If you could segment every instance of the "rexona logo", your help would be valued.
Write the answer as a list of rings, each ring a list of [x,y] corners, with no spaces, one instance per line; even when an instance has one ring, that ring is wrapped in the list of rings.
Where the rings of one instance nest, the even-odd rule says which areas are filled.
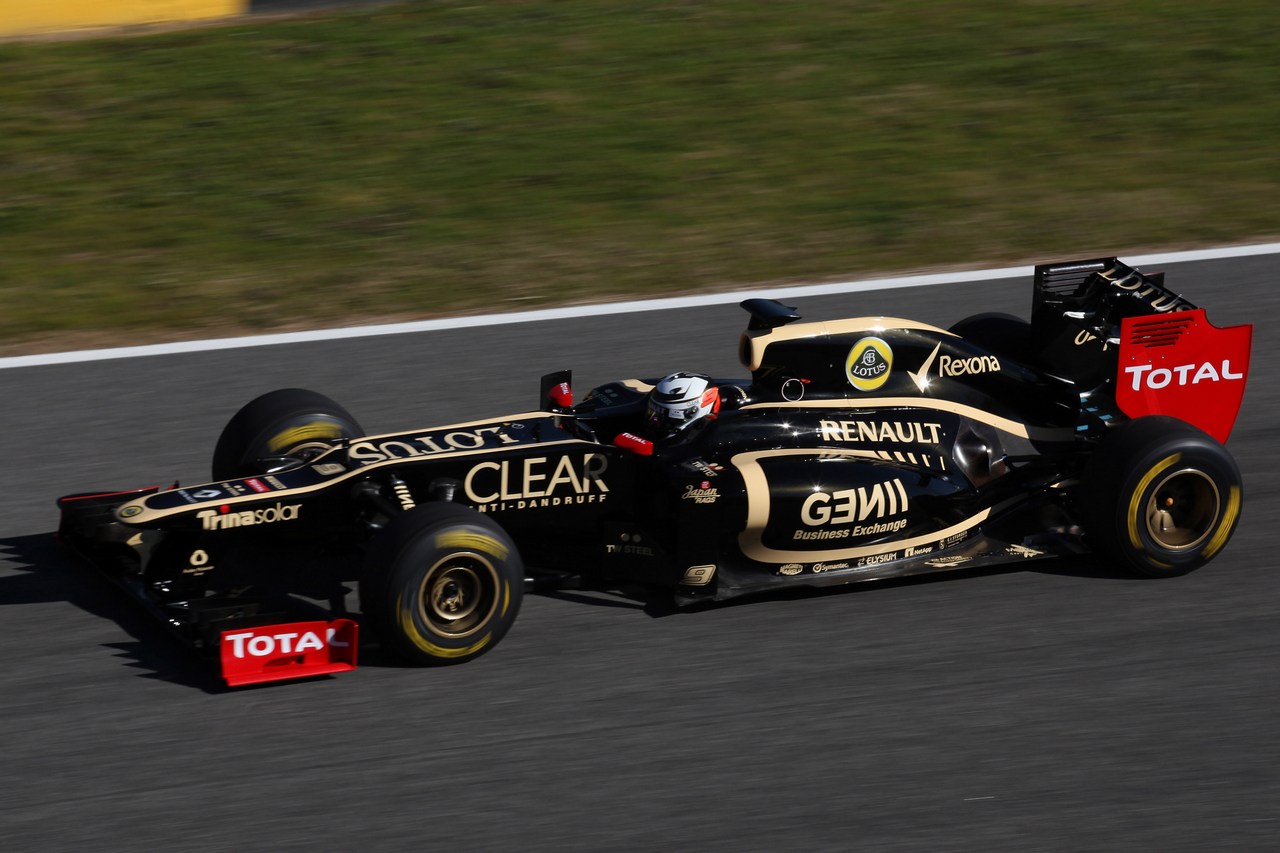
[[[946,354],[939,355],[941,342],[935,346],[918,371],[908,371],[908,374],[920,391],[926,390],[931,382],[929,374],[936,359],[938,364],[938,373],[940,377],[951,378],[999,372],[1002,368],[998,358],[992,355],[982,355],[963,358],[956,358]]]
[[[948,377],[954,377],[998,372],[1002,369],[999,361],[994,355],[985,355],[966,358],[954,358],[944,354],[939,357],[939,374]]]
[[[599,453],[556,458],[539,457],[511,460],[482,462],[471,468],[464,479],[464,490],[467,497],[482,512],[487,512],[603,502],[609,490],[603,476],[608,464],[607,458]]]
[[[873,391],[884,385],[890,374],[893,358],[892,350],[885,341],[874,337],[868,337],[857,341],[851,349],[846,361],[846,372],[849,382],[856,388],[863,391]]]
[[[909,499],[902,480],[895,479],[868,486],[831,492],[817,491],[807,497],[801,507],[801,522],[808,527],[823,527],[821,530],[796,530],[794,540],[832,540],[900,531],[906,524],[906,519],[882,522],[880,520],[903,514],[909,510]],[[859,523],[875,519],[870,525]]]
[[[297,520],[301,504],[285,505],[278,503],[273,507],[248,511],[221,511],[207,510],[197,513],[197,517],[201,519],[203,529],[207,531],[222,530]]]

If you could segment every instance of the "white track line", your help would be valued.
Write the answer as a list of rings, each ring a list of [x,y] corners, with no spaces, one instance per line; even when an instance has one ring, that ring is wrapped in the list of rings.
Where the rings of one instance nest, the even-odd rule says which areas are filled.
[[[1032,276],[1033,266],[1003,268],[775,288],[757,288],[745,291],[612,303],[570,306],[500,314],[462,316],[412,322],[206,340],[0,358],[0,369],[38,366],[255,347],[460,329],[630,313],[700,307],[738,302],[767,292],[771,298],[788,299]],[[1280,254],[1278,243],[1124,257],[1125,262],[1137,265],[1165,264]]]

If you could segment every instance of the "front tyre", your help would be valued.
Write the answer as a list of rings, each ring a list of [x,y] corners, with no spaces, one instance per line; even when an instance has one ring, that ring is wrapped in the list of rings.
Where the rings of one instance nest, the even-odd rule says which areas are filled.
[[[1226,545],[1238,521],[1242,500],[1242,481],[1236,462],[1220,443],[1194,426],[1170,417],[1152,416],[1121,424],[1107,434],[1082,475],[1082,513],[1087,539],[1099,550],[1146,577],[1165,577],[1185,574],[1207,563]]]
[[[222,431],[213,454],[212,475],[214,480],[239,479],[299,466],[329,450],[341,440],[363,437],[364,430],[343,407],[324,395],[304,389],[282,389],[263,394],[240,409]]]
[[[365,620],[395,655],[413,665],[450,665],[469,661],[492,649],[508,631],[517,616],[523,596],[524,572],[522,560],[512,540],[494,521],[466,507],[448,503],[430,503],[396,516],[371,544],[359,585],[360,601]]]

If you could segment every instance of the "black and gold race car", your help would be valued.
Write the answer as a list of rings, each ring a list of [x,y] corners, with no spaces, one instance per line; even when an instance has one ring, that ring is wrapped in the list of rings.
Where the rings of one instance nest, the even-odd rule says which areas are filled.
[[[1184,574],[1220,554],[1238,521],[1243,497],[1239,470],[1224,446],[1244,394],[1252,327],[1216,328],[1186,299],[1113,257],[1037,266],[1030,323],[1002,313],[971,316],[948,329],[883,317],[803,322],[794,309],[764,298],[742,303],[752,317],[738,347],[748,379],[722,380],[690,375],[606,383],[575,404],[569,371],[544,376],[534,409],[490,419],[369,437],[343,407],[314,391],[283,389],[256,398],[231,418],[214,449],[211,482],[192,486],[74,495],[61,499],[60,535],[195,645],[218,656],[226,682],[236,685],[352,669],[361,625],[403,660],[423,665],[465,662],[494,648],[512,625],[527,590],[566,588],[656,591],[683,605],[790,587],[828,585],[1090,552],[1123,569],[1157,577]],[[358,583],[360,617],[344,612],[344,583]],[[692,409],[674,411],[684,387],[693,387]],[[659,423],[664,405],[678,423]]]

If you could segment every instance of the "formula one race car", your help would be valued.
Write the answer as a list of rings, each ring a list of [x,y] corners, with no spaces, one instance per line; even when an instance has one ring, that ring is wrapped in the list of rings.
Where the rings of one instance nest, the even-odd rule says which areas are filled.
[[[61,535],[196,646],[219,655],[225,680],[234,685],[352,669],[360,623],[408,663],[445,664],[467,661],[491,650],[511,627],[526,589],[577,588],[661,590],[681,605],[788,587],[838,584],[1087,552],[1146,576],[1173,576],[1196,569],[1222,551],[1238,521],[1242,499],[1240,471],[1223,446],[1241,403],[1248,371],[1251,326],[1220,329],[1155,276],[1110,258],[1036,266],[1031,323],[999,313],[972,316],[947,329],[885,317],[809,322],[774,300],[744,301],[751,318],[738,352],[751,378],[729,381],[680,372],[659,380],[609,382],[574,404],[569,371],[543,376],[537,409],[481,421],[368,437],[344,408],[315,392],[287,388],[256,398],[231,418],[213,451],[212,482],[195,486],[75,495],[61,499]],[[292,564],[309,579],[329,578],[333,614],[297,622],[284,578]],[[342,610],[342,582],[358,581],[360,622]]]

